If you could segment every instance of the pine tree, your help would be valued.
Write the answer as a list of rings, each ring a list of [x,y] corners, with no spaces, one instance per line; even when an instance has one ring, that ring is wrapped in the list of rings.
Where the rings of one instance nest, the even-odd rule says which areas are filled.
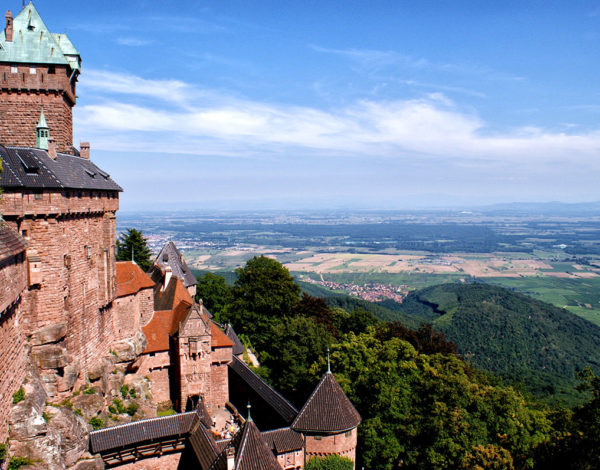
[[[127,229],[127,232],[122,232],[117,242],[117,261],[131,261],[132,257],[136,264],[138,264],[143,271],[147,272],[152,267],[151,252],[147,245],[147,241],[143,236],[142,232],[135,229]]]

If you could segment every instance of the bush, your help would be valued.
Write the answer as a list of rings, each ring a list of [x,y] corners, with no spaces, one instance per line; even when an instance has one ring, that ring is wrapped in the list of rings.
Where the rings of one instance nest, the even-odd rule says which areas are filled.
[[[121,388],[120,391],[123,398],[127,398],[129,394],[129,388],[128,386],[124,384]]]
[[[330,455],[326,457],[314,457],[309,460],[304,468],[307,470],[353,470],[354,466],[352,461],[348,458],[335,455]]]
[[[89,424],[91,425],[94,430],[100,429],[104,425],[104,421],[99,417],[98,416],[94,416],[89,420]]]
[[[113,403],[115,407],[117,412],[120,414],[122,414],[126,412],[126,408],[124,406],[123,402],[119,399],[113,399]]]
[[[8,455],[7,447],[5,443],[0,443],[0,461],[6,459]]]
[[[130,416],[134,416],[138,409],[139,409],[139,405],[136,403],[132,403],[127,407],[126,411]]]
[[[83,393],[85,395],[90,395],[96,393],[96,388],[94,387],[84,388]]]
[[[12,457],[9,459],[8,470],[17,470],[21,468],[23,466],[31,465],[33,463],[29,458],[23,457]]]
[[[25,391],[23,387],[21,386],[18,390],[18,391],[13,394],[13,404],[16,404],[24,400],[25,396]]]

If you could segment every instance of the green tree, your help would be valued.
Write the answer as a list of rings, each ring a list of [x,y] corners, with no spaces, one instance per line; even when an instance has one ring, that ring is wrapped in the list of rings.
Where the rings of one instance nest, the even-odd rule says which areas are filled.
[[[117,247],[117,255],[116,257],[118,261],[131,261],[133,253],[134,260],[143,271],[147,272],[152,267],[151,252],[147,245],[147,240],[143,237],[143,233],[134,228],[121,233],[116,245]]]
[[[302,405],[316,384],[309,374],[310,365],[325,357],[328,346],[335,340],[324,324],[315,322],[311,318],[302,316],[284,317],[273,326],[269,343],[261,351],[261,358],[263,366],[268,368],[268,375],[274,387],[281,392],[296,405]],[[320,373],[325,371],[324,366]]]
[[[354,466],[352,460],[346,457],[342,457],[337,455],[331,455],[326,457],[314,457],[309,460],[304,468],[307,470],[353,470]]]
[[[221,312],[223,312],[225,308],[231,301],[233,297],[232,287],[226,283],[225,277],[208,272],[197,278],[197,293],[196,300],[202,299],[203,303],[210,312],[214,315],[216,320],[219,321]]]
[[[260,352],[267,345],[271,334],[271,327],[277,323],[279,319],[291,314],[295,306],[300,301],[300,289],[287,269],[275,260],[264,256],[258,256],[249,260],[244,267],[236,270],[237,277],[233,289],[233,300],[226,310],[225,319],[230,321],[237,330],[247,334]]]

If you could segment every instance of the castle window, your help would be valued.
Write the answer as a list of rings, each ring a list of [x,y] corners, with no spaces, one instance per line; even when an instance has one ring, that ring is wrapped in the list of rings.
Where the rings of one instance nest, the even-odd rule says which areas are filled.
[[[30,74],[34,75],[38,72],[37,71],[36,67],[30,67],[29,72]]]
[[[322,440],[322,436],[314,436],[314,439],[317,440]]]
[[[18,67],[13,65],[12,67],[11,65],[11,73],[15,74],[18,73]]]
[[[352,431],[348,431],[345,433],[345,437],[351,437],[352,433]]]
[[[71,256],[69,255],[64,255],[64,266],[68,269],[70,269],[71,265]]]
[[[25,238],[28,236],[28,231],[26,230],[21,230],[21,236]]]
[[[48,68],[48,72],[46,73],[51,74],[55,74],[55,66],[49,66]]]
[[[41,200],[43,197],[43,195],[41,191],[37,191],[35,192],[34,193],[34,200]]]

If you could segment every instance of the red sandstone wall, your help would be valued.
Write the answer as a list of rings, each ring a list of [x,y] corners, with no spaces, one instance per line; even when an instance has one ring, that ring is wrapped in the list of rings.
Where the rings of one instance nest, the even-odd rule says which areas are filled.
[[[134,463],[118,466],[119,470],[177,470],[181,457],[181,453],[175,453],[173,454],[169,454],[156,458],[144,459]]]
[[[73,142],[72,121],[72,107],[75,102],[75,86],[71,87],[66,67],[55,66],[55,74],[48,74],[48,66],[41,66],[35,67],[35,73],[31,73],[31,67],[21,65],[17,66],[17,73],[13,73],[10,65],[2,64],[0,68],[0,142],[4,145],[13,145],[31,147],[35,146],[36,126],[38,122],[42,105],[51,136],[55,139],[58,151],[69,151]]]
[[[145,288],[134,294],[114,299],[113,320],[114,341],[118,341],[124,339],[133,337],[137,331],[151,319],[153,314],[153,288]]]
[[[21,296],[27,285],[27,270],[24,251],[16,256],[0,261],[0,365],[0,410],[8,410],[12,404],[12,396],[18,389],[24,379],[25,371],[26,353],[27,355],[25,337],[20,326],[22,322],[21,302]],[[0,442],[4,442],[7,436],[7,413],[0,413]]]
[[[69,327],[65,341],[68,355],[83,366],[91,365],[107,352],[112,341],[112,328],[111,303],[114,299],[116,286],[115,251],[116,232],[114,211],[118,208],[118,199],[106,197],[106,193],[69,191],[72,197],[56,192],[45,192],[39,200],[33,193],[15,193],[6,191],[0,201],[0,209],[10,226],[24,234],[28,242],[28,256],[34,254],[40,257],[40,288],[29,291],[24,298],[24,309],[28,314],[27,322],[23,325],[27,334],[46,326],[66,322]]]
[[[357,429],[355,428],[349,432],[349,436],[344,432],[332,435],[324,435],[320,440],[315,436],[306,436],[306,461],[308,462],[311,457],[317,456],[322,457],[333,453],[350,458],[354,463],[357,440]]]
[[[16,304],[8,310],[3,312],[0,318],[0,363],[4,365],[0,369],[0,411],[0,442],[4,442],[8,434],[8,413],[5,412],[12,406],[12,396],[18,389],[22,383],[25,376],[26,353],[27,355],[25,337],[20,328],[21,317],[20,304]]]
[[[152,385],[151,387],[154,403],[160,403],[170,400],[169,377],[168,373],[170,364],[170,360],[169,351],[144,354],[141,369],[142,370],[141,374],[146,375],[150,378]]]
[[[277,455],[277,460],[279,464],[283,470],[300,469],[304,469],[303,455],[302,451],[298,451],[294,452],[290,452]]]
[[[211,355],[210,386],[210,393],[207,399],[209,405],[213,411],[215,407],[220,408],[224,408],[226,403],[229,399],[228,392],[228,372],[227,363],[231,361],[231,348],[219,348],[211,354]],[[215,356],[227,356],[220,362],[215,362]]]

